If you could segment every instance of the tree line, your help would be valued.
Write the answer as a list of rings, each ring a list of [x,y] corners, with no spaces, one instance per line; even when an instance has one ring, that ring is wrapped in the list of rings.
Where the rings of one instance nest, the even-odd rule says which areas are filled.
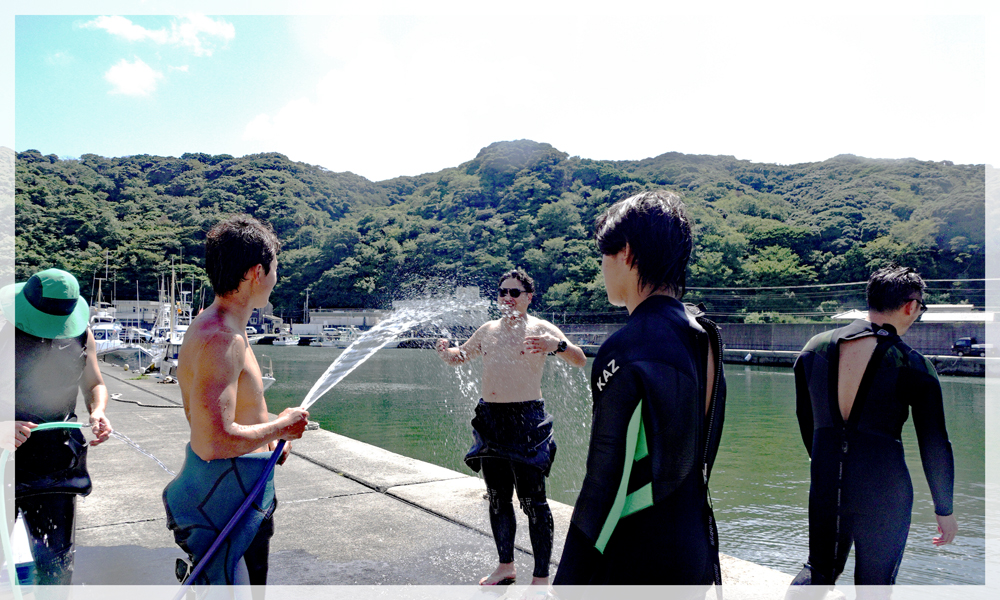
[[[787,165],[754,163],[729,156],[687,155],[673,152],[638,161],[600,161],[568,155],[545,143],[523,140],[490,144],[468,162],[438,172],[374,182],[348,172],[338,173],[269,153],[238,157],[189,152],[178,157],[140,155],[111,158],[88,154],[69,160],[31,150],[17,153],[15,165],[15,275],[21,281],[40,268],[58,266],[77,274],[85,294],[91,294],[95,272],[103,274],[106,254],[127,297],[155,298],[159,279],[175,263],[186,281],[205,282],[203,245],[206,232],[225,215],[244,212],[271,223],[282,242],[278,284],[271,298],[277,310],[300,315],[307,287],[311,306],[385,308],[396,298],[449,291],[459,284],[492,289],[500,273],[520,265],[538,282],[535,309],[576,315],[623,317],[606,299],[592,230],[595,217],[614,202],[646,189],[666,188],[683,195],[695,227],[696,245],[688,275],[689,300],[700,300],[724,320],[803,320],[857,306],[857,296],[838,288],[799,288],[795,286],[865,281],[873,269],[892,260],[915,266],[926,279],[950,281],[932,286],[930,301],[982,303],[982,282],[985,270],[985,167],[905,159],[870,159],[845,154],[822,162]]]

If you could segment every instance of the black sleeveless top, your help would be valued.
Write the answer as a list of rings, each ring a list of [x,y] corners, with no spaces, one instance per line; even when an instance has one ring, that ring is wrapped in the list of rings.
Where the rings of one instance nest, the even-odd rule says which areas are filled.
[[[77,421],[76,408],[80,382],[86,363],[87,331],[74,338],[54,339],[38,338],[15,328],[15,419],[37,423]],[[80,430],[58,429],[34,433],[18,449],[15,456],[16,496],[21,497],[38,493],[90,493],[90,481],[86,471],[86,440]]]
[[[15,334],[15,412],[17,420],[39,423],[58,421],[76,421],[75,413],[80,381],[86,362],[87,331],[74,338],[52,340],[36,337],[16,329]]]

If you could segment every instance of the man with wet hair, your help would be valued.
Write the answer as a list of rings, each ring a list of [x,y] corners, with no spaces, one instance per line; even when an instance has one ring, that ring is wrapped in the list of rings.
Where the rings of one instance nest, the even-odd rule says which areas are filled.
[[[513,557],[516,524],[512,500],[515,487],[522,510],[528,515],[530,538],[534,556],[532,585],[548,585],[549,565],[553,540],[554,524],[545,493],[545,483],[556,449],[552,434],[552,417],[545,411],[541,391],[541,379],[547,355],[555,355],[571,365],[582,367],[587,363],[582,349],[571,343],[554,324],[527,314],[535,289],[533,279],[520,268],[503,274],[499,279],[498,298],[501,318],[484,324],[461,347],[451,347],[447,339],[439,339],[436,346],[437,353],[446,363],[456,366],[481,356],[483,360],[482,395],[472,420],[474,443],[464,460],[475,471],[482,471],[490,503],[490,521],[500,561],[494,572],[480,580],[480,585],[507,585],[516,582],[516,570]]]
[[[940,535],[932,540],[938,546],[952,542],[958,527],[952,512],[954,463],[945,423],[940,383],[932,363],[900,340],[924,311],[924,282],[913,269],[891,264],[874,272],[867,285],[868,318],[815,336],[808,342],[795,362],[797,412],[802,438],[811,459],[811,482],[809,498],[809,558],[792,585],[833,585],[844,568],[851,546],[855,546],[855,585],[881,586],[894,584],[907,539],[913,500],[912,483],[904,460],[900,432],[911,409],[924,471],[931,491]],[[801,595],[806,590],[792,587],[789,596]]]
[[[593,422],[585,477],[574,508],[562,556],[554,581],[556,585],[602,584],[691,585],[694,596],[704,598],[706,584],[721,584],[716,528],[708,498],[708,482],[721,435],[725,397],[721,358],[722,346],[717,327],[702,316],[702,311],[679,301],[685,291],[685,271],[693,246],[691,226],[680,197],[669,191],[643,192],[614,204],[596,220],[596,243],[602,255],[602,271],[610,304],[628,308],[628,323],[608,338],[601,347],[592,367]]]
[[[270,275],[280,249],[280,242],[270,227],[247,215],[238,215],[219,223],[210,230],[206,237],[205,258],[206,271],[216,296],[224,296],[238,289],[241,283],[250,277],[249,270],[259,265],[263,270],[265,276]]]
[[[177,377],[191,433],[183,468],[163,492],[167,522],[181,548],[186,551],[195,565],[245,499],[243,490],[255,484],[278,440],[300,439],[307,423],[308,412],[299,408],[286,408],[274,421],[270,421],[264,397],[261,371],[245,332],[252,310],[265,306],[277,280],[277,255],[281,246],[270,227],[244,214],[221,221],[206,235],[206,267],[216,298],[211,305],[196,317],[187,331],[178,357]],[[273,533],[274,488],[271,480],[194,584],[261,585],[266,584],[269,541]],[[291,444],[286,444],[279,465],[285,460]],[[182,565],[178,565],[178,577],[186,576]]]

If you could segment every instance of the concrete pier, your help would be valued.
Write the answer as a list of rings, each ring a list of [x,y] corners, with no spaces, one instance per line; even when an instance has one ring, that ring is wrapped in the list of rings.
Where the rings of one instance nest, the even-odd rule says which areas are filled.
[[[726,348],[724,352],[724,362],[728,364],[737,364],[792,367],[799,352],[797,351],[733,349]],[[962,357],[947,355],[925,355],[933,364],[939,375],[971,376],[985,377],[988,361],[997,361],[996,357]]]
[[[328,431],[313,430],[293,444],[291,458],[276,469],[275,482],[279,504],[275,514],[276,532],[271,544],[269,586],[306,585],[473,585],[496,566],[496,552],[489,525],[485,489],[482,479],[401,456]],[[78,503],[77,546],[74,586],[139,585],[176,586],[174,559],[183,556],[166,527],[161,492],[171,477],[154,462],[114,438],[90,450],[88,462],[94,485],[93,493]],[[105,381],[113,398],[106,412],[113,426],[176,472],[182,465],[188,430],[177,385],[157,383],[155,379],[135,380],[136,375],[110,365],[102,365]],[[769,597],[780,598],[792,576],[725,555],[722,564],[725,584],[774,591]],[[521,585],[530,582],[533,561],[525,517],[519,510],[515,560]],[[555,574],[572,508],[550,500],[556,525],[551,574]],[[81,403],[78,414],[87,415]]]

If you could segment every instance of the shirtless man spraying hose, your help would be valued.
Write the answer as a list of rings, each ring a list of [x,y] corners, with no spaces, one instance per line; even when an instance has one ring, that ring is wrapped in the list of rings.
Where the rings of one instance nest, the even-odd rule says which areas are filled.
[[[279,241],[270,227],[244,214],[221,221],[208,233],[206,243],[206,269],[216,296],[215,301],[192,322],[179,353],[177,374],[191,435],[183,468],[164,491],[167,522],[181,548],[197,563],[235,512],[257,480],[278,440],[300,439],[308,421],[308,412],[299,408],[287,408],[273,421],[269,421],[260,368],[244,331],[253,309],[265,306],[276,282]],[[274,532],[273,513],[276,504],[271,480],[194,584],[261,585],[266,584],[269,541]],[[286,444],[278,465],[284,461],[291,446]]]
[[[500,279],[497,299],[503,317],[483,324],[461,348],[449,347],[449,340],[438,339],[436,350],[445,362],[456,366],[481,356],[483,360],[482,396],[472,421],[475,443],[464,460],[475,471],[482,470],[490,501],[490,522],[499,555],[499,564],[494,572],[480,581],[481,585],[514,584],[516,576],[513,554],[516,523],[512,501],[515,487],[522,508],[529,518],[529,533],[534,556],[533,585],[547,585],[553,537],[553,521],[545,493],[545,482],[555,451],[552,435],[552,417],[545,412],[541,394],[541,379],[547,354],[554,354],[574,366],[583,367],[587,358],[579,347],[570,343],[555,325],[527,314],[534,290],[534,281],[523,271],[519,269],[504,274]]]

